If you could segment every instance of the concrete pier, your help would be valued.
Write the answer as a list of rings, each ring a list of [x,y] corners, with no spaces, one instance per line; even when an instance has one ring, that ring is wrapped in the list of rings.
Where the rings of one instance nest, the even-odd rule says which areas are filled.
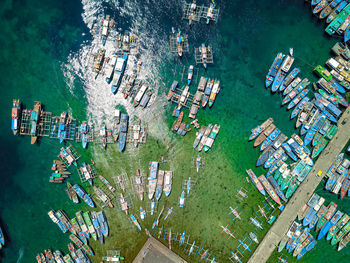
[[[346,145],[350,137],[350,107],[348,107],[338,122],[338,127],[339,129],[337,133],[321,154],[310,173],[291,198],[283,211],[260,243],[258,247],[248,261],[250,263],[262,263],[267,261],[274,250],[278,245],[283,235],[287,232],[289,227],[295,218],[298,212],[309,199],[318,185],[321,181],[331,165],[335,161],[337,156]],[[320,177],[316,174],[321,170],[323,173]]]

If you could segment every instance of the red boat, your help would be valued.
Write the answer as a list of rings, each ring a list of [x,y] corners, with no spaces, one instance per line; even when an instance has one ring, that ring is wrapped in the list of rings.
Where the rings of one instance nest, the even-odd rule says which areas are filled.
[[[346,195],[349,189],[350,184],[350,180],[349,178],[345,180],[342,185],[341,190],[341,199],[343,199]]]

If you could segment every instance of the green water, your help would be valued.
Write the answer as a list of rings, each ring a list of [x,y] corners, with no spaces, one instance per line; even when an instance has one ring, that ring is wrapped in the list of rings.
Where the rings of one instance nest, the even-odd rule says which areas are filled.
[[[216,123],[221,125],[220,133],[211,151],[205,155],[205,166],[198,175],[191,166],[192,146],[195,135],[193,131],[183,138],[172,135],[175,144],[168,149],[160,139],[149,138],[148,143],[135,150],[131,147],[122,155],[110,146],[106,154],[98,146],[90,148],[99,172],[109,179],[119,173],[134,175],[136,167],[147,173],[148,161],[157,160],[163,155],[168,162],[160,167],[174,170],[173,191],[169,198],[162,197],[159,210],[167,199],[167,206],[175,209],[174,215],[170,220],[161,223],[165,228],[188,233],[191,241],[209,249],[219,262],[228,262],[229,253],[239,244],[235,239],[227,240],[220,235],[222,225],[231,224],[238,238],[254,230],[260,239],[267,230],[268,224],[264,221],[264,231],[259,231],[247,221],[262,199],[252,184],[245,181],[245,169],[254,167],[259,154],[247,141],[250,129],[272,115],[277,126],[289,137],[294,131],[294,122],[289,120],[290,113],[280,106],[281,99],[277,94],[272,96],[264,87],[265,75],[277,52],[288,52],[289,47],[293,47],[297,66],[301,68],[303,77],[316,80],[312,73],[313,67],[326,61],[330,48],[336,42],[323,34],[324,26],[311,16],[311,11],[302,1],[290,0],[270,3],[251,1],[220,1],[221,12],[218,24],[207,29],[205,24],[196,25],[190,30],[184,21],[180,20],[182,12],[175,12],[169,21],[159,26],[166,32],[171,26],[182,27],[184,32],[189,34],[191,48],[204,42],[213,44],[215,65],[208,68],[207,75],[221,80],[222,88],[212,109],[201,110],[198,115],[201,124]],[[7,245],[0,251],[3,262],[16,262],[19,254],[23,252],[22,262],[33,262],[35,255],[44,249],[51,248],[67,251],[68,235],[62,234],[46,215],[49,209],[64,209],[71,216],[80,209],[87,210],[87,205],[74,205],[68,200],[63,185],[48,184],[51,163],[56,157],[60,146],[57,141],[43,139],[38,147],[30,145],[29,138],[12,137],[9,118],[12,98],[19,97],[27,107],[31,108],[34,100],[40,100],[46,105],[46,109],[58,115],[62,110],[69,110],[76,117],[83,120],[86,116],[86,100],[82,84],[77,79],[71,93],[61,68],[70,53],[78,51],[80,44],[90,36],[81,36],[88,31],[81,18],[82,4],[76,2],[47,0],[38,2],[27,0],[20,3],[8,1],[0,4],[2,34],[0,36],[2,75],[0,81],[2,89],[0,109],[1,118],[0,135],[1,144],[0,223],[5,233]],[[92,262],[97,262],[107,249],[121,249],[129,263],[147,238],[143,233],[139,234],[126,215],[108,208],[106,212],[111,228],[111,235],[103,246],[95,242],[90,242],[97,255]],[[350,252],[349,247],[339,253],[323,240],[299,262],[324,262],[324,254],[330,255],[328,262],[345,262]],[[191,176],[197,182],[187,199],[185,208],[181,210],[177,205],[183,180]],[[167,60],[161,67],[161,80],[169,86],[174,78],[174,63]],[[234,223],[228,215],[229,206],[238,207],[242,212],[242,220]],[[174,250],[190,262],[199,262],[200,256],[187,257],[182,247],[174,244]],[[242,202],[236,197],[235,189],[246,188],[249,198]],[[134,198],[131,212],[137,214],[140,205],[146,207],[147,203]],[[176,63],[187,65],[195,63],[192,53]],[[345,213],[350,213],[349,202],[337,201]],[[155,217],[148,216],[142,227],[150,228]],[[173,106],[166,107],[169,128],[173,120],[170,116]],[[90,159],[90,153],[77,146],[86,161]],[[326,195],[329,201],[337,197],[323,193],[321,185],[317,192]],[[160,6],[170,14],[167,4],[161,0]],[[261,169],[254,169],[257,175],[265,171]],[[71,181],[78,182],[75,171]],[[247,251],[244,255],[245,262],[250,255]],[[140,6],[155,4],[139,2]],[[196,82],[190,89],[195,90]],[[297,261],[291,258],[288,262]]]

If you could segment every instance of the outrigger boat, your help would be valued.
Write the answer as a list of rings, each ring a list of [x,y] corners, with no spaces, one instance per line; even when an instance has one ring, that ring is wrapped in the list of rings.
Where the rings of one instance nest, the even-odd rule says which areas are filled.
[[[11,127],[12,130],[14,135],[17,135],[20,125],[21,108],[21,104],[19,99],[13,99],[13,103],[11,117],[12,118]]]

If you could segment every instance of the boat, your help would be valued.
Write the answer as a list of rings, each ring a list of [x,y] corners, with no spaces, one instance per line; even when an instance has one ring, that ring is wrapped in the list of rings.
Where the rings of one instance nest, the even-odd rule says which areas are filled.
[[[250,216],[250,220],[256,227],[261,229],[262,231],[263,229],[262,225],[255,219],[256,218],[251,217]]]
[[[204,69],[207,69],[207,65],[208,51],[210,47],[206,47],[204,43],[203,42],[199,48],[198,48],[201,58],[201,60],[203,64]]]
[[[297,87],[303,83],[301,78],[298,75],[283,91],[283,96],[285,96],[290,93],[293,89]]]
[[[164,179],[165,171],[161,170],[159,170],[158,175],[157,183],[156,188],[156,199],[159,200],[162,194],[163,190]]]
[[[350,234],[349,232],[340,240],[337,250],[339,251],[343,249],[350,241]]]
[[[263,196],[264,194],[265,196],[266,192],[263,186],[254,173],[251,169],[247,170],[246,171],[249,177],[254,185]]]
[[[204,133],[198,145],[198,151],[201,151],[203,149],[206,142],[211,132],[213,127],[212,124],[209,124]]]
[[[337,5],[337,6],[331,13],[327,18],[326,23],[329,23],[333,21],[336,17],[348,4],[348,2],[344,0],[345,1],[341,1],[341,3]]]
[[[325,212],[321,218],[319,220],[316,226],[316,230],[317,232],[322,229],[322,228],[326,223],[333,215],[337,207],[337,204],[336,204],[332,201],[328,206]]]
[[[350,179],[348,178],[346,179],[345,179],[342,185],[341,190],[341,199],[342,199],[347,195],[350,185]]]
[[[260,145],[272,132],[276,127],[272,122],[264,131],[260,133],[260,134],[256,139],[254,142],[253,146],[256,147]]]
[[[317,14],[318,13],[326,6],[327,2],[327,0],[321,0],[316,6],[313,10],[313,14]]]
[[[287,108],[287,110],[289,110],[296,106],[301,100],[305,98],[309,91],[309,89],[305,89],[303,90],[293,99],[292,100],[288,105]]]
[[[287,199],[281,189],[276,181],[272,175],[268,177],[267,178],[268,181],[274,189],[278,196],[285,202],[287,201]]]
[[[196,137],[194,142],[193,145],[193,149],[195,149],[198,145],[200,141],[203,136],[205,131],[205,127],[202,126],[200,130],[196,133]]]
[[[21,110],[22,106],[19,99],[13,99],[13,104],[11,114],[11,120],[12,118],[11,124],[11,128],[14,135],[17,135],[19,130],[20,126]]]
[[[269,147],[265,149],[258,159],[256,165],[257,167],[260,166],[266,162],[271,156],[275,151],[275,149],[271,146],[269,146]]]
[[[321,129],[325,122],[326,118],[326,116],[322,114],[318,116],[311,128],[307,132],[304,139],[304,145],[307,146],[312,140],[316,132],[317,132]]]
[[[279,243],[278,248],[278,250],[276,251],[281,252],[283,250],[287,243],[289,239],[290,238],[286,235],[284,235]]]
[[[274,142],[273,141],[272,147],[277,150],[288,138],[285,134],[281,133],[280,134]]]
[[[211,96],[211,91],[213,87],[214,83],[214,79],[212,79],[208,81],[206,86],[205,87],[204,93],[202,97],[202,107],[204,108],[207,104],[209,100],[210,94]],[[198,89],[199,91],[199,88]]]
[[[297,156],[294,154],[292,149],[288,143],[283,143],[282,146],[285,151],[290,158],[294,161],[297,161]]]
[[[331,242],[331,246],[332,244],[333,246],[337,244],[346,234],[350,232],[350,222],[348,221],[345,225],[345,226],[340,229],[333,237]]]
[[[249,138],[249,142],[250,141],[254,139],[262,133],[266,128],[272,124],[273,120],[274,119],[270,118],[268,119],[263,123],[255,128],[251,130],[251,134]]]
[[[320,14],[319,18],[322,19],[326,18],[336,7],[341,1],[342,0],[334,0],[332,1],[324,8]]]
[[[171,131],[178,131],[179,128],[182,122],[184,114],[183,111],[182,111],[174,122],[171,128]]]
[[[323,150],[325,148],[329,141],[327,139],[323,137],[321,143],[317,144],[313,150],[311,157],[314,158],[316,158]]]
[[[281,92],[292,83],[299,73],[300,73],[300,69],[298,68],[294,68],[287,76],[284,80],[282,84],[279,89],[280,93]]]
[[[124,57],[118,56],[117,61],[115,66],[113,80],[111,86],[111,92],[114,94],[116,94],[121,83],[125,70],[127,64],[128,56],[129,55],[125,54],[122,56]]]
[[[188,71],[188,75],[187,82],[188,84],[187,83],[188,87],[191,83],[193,76],[194,66],[192,65],[190,65]]]
[[[287,55],[284,60],[275,77],[272,84],[271,91],[274,92],[278,90],[283,82],[284,79],[287,73],[290,69],[294,61],[294,57]]]
[[[213,144],[220,129],[220,125],[215,124],[206,141],[205,140],[204,151],[206,152],[210,150]]]
[[[173,97],[175,91],[178,86],[178,81],[174,80],[170,88],[168,93],[167,98],[168,101],[172,99],[171,98]]]
[[[164,181],[164,185],[163,190],[165,195],[168,196],[170,195],[172,187],[172,178],[173,174],[172,171],[165,171]]]
[[[291,115],[290,119],[294,119],[297,115],[298,117],[299,112],[306,107],[307,103],[308,104],[310,100],[308,97],[304,97],[296,106],[293,110],[291,114]]]
[[[266,191],[270,196],[277,204],[282,205],[280,199],[277,194],[275,190],[268,181],[264,175],[260,175],[258,178],[261,183],[265,189]]]
[[[344,34],[344,43],[347,43],[350,39],[350,26],[348,26],[345,31]]]
[[[219,93],[220,89],[220,81],[218,80],[216,80],[213,85],[209,99],[208,106],[211,108],[214,103],[215,100],[218,93]]]
[[[267,169],[274,165],[277,162],[282,158],[285,156],[286,158],[286,155],[283,148],[281,147],[279,147],[267,160],[264,164],[264,168]]]
[[[286,94],[286,95],[282,101],[281,105],[284,105],[288,103],[292,100],[308,86],[310,82],[309,81],[306,77],[302,82],[300,82],[293,90]]]
[[[329,35],[333,35],[337,30],[343,23],[349,15],[350,10],[350,6],[348,3],[341,12],[340,10],[340,12],[326,28],[325,30]]]
[[[282,63],[284,56],[284,54],[280,52],[281,53],[278,53],[273,62],[269,70],[267,76],[266,74],[266,78],[265,85],[267,89],[273,82],[276,76],[279,68]]]
[[[181,194],[180,198],[179,199],[179,207],[182,208],[184,207],[185,201],[185,192],[184,190]]]
[[[331,227],[332,227],[340,220],[344,213],[339,210],[332,216],[332,218],[324,224],[317,237],[317,240],[319,240],[325,236]]]
[[[81,140],[83,148],[87,148],[87,144],[88,144],[90,138],[89,131],[89,127],[86,121],[83,121],[81,125],[78,130],[80,135]]]
[[[131,214],[130,217],[132,221],[139,230],[141,231],[141,227],[137,220],[133,214]]]
[[[262,151],[266,149],[272,142],[276,140],[276,139],[280,133],[280,130],[277,128],[275,128],[263,142],[260,147],[260,151]]]
[[[128,130],[128,126],[129,116],[126,114],[122,113],[121,115],[120,128],[119,142],[118,143],[119,151],[122,152],[124,151],[126,143],[126,138]]]
[[[5,238],[1,228],[0,226],[0,250],[5,244]]]
[[[107,205],[112,208],[114,207],[114,206],[109,197],[99,188],[95,186],[93,186],[93,189],[97,199],[99,199],[103,204]]]
[[[82,248],[76,250],[76,254],[78,257],[80,261],[77,262],[82,262],[91,263],[91,262],[87,256]]]
[[[115,191],[116,193],[116,190],[110,183],[106,178],[101,175],[99,175],[99,179],[105,184],[110,191],[114,193]]]
[[[85,222],[83,216],[82,212],[80,211],[79,210],[76,214],[76,219],[80,227],[83,234],[84,234],[85,238],[89,238],[90,237],[90,233],[89,232],[88,227]]]
[[[74,190],[72,186],[68,181],[67,183],[67,187],[66,191],[69,197],[73,202],[74,203],[79,203],[79,199],[76,192]]]
[[[79,185],[75,184],[74,186],[73,184],[73,188],[75,192],[76,192],[79,197],[83,199],[85,203],[91,207],[95,207],[95,206],[89,194],[87,194],[83,188]]]
[[[41,113],[41,106],[42,108],[41,102],[35,101],[34,104],[34,108],[32,112],[31,110],[30,121],[30,127],[31,144],[35,144],[37,140],[37,126]]]
[[[91,164],[85,164],[87,163],[83,162],[81,168],[80,166],[80,171],[82,175],[89,184],[91,185],[93,184],[93,180],[92,169],[90,165]]]
[[[98,75],[102,68],[103,62],[105,57],[105,53],[107,51],[103,48],[100,48],[95,56],[95,58],[93,68],[95,74],[94,78],[96,79]]]

